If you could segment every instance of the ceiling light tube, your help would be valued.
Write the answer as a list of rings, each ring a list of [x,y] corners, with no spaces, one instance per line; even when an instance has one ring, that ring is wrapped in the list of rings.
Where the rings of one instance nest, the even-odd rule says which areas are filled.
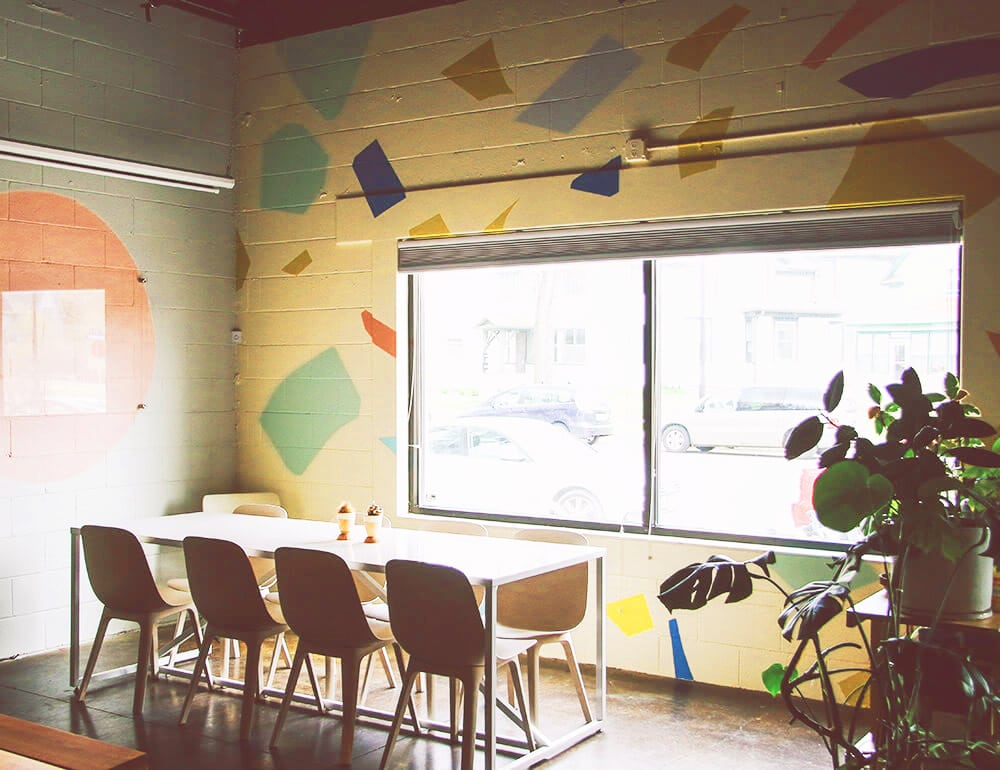
[[[218,194],[223,189],[232,189],[235,184],[235,179],[161,166],[13,141],[0,139],[0,159],[65,169],[136,181]]]

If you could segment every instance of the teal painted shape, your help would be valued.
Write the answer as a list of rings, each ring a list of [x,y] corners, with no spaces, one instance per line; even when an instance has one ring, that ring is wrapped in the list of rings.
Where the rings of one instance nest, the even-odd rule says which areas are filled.
[[[304,36],[289,38],[278,43],[277,50],[286,63],[288,71],[299,90],[308,102],[327,120],[332,120],[340,114],[354,83],[371,36],[372,24],[360,24],[354,26],[330,30]]]
[[[397,441],[396,437],[393,436],[389,437],[382,437],[378,439],[394,453],[396,453],[397,449]]]
[[[262,149],[262,171],[260,197],[261,208],[276,209],[299,214],[305,213],[318,198],[323,189],[330,158],[313,136],[304,126],[297,124],[286,124],[264,141]]]
[[[260,417],[260,424],[285,465],[293,473],[301,476],[333,435],[345,425],[356,419],[360,411],[360,395],[335,348],[329,348],[291,373],[275,390]]]

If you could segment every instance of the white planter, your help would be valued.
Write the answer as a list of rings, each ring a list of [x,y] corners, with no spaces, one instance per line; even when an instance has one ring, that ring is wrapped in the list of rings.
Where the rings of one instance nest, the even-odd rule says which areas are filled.
[[[926,554],[912,547],[902,567],[901,587],[902,591],[901,610],[907,615],[931,619],[937,617],[938,609],[943,604],[939,619],[953,621],[981,619],[992,616],[993,559],[981,555],[988,544],[988,539],[980,545],[976,545],[983,533],[979,527],[960,530],[966,555],[953,563],[936,551]]]

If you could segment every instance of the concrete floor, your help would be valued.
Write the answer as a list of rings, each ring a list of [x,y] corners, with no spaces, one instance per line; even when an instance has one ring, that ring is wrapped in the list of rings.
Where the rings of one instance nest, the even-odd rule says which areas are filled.
[[[310,770],[335,767],[340,741],[340,720],[300,706],[291,709],[277,749],[267,749],[278,705],[276,698],[258,705],[253,735],[246,744],[239,741],[240,700],[237,691],[199,691],[186,727],[176,725],[188,682],[164,676],[148,685],[143,718],[134,719],[130,713],[134,679],[92,684],[85,705],[74,703],[68,681],[68,650],[0,662],[0,712],[148,752],[152,769],[259,770]],[[654,679],[611,671],[608,683],[607,717],[603,731],[542,766],[567,770],[639,768],[701,769],[707,767],[746,770],[808,770],[831,767],[817,735],[798,725],[790,725],[782,704],[766,695],[668,679]],[[582,722],[579,704],[565,670],[555,662],[543,669],[540,728],[551,733]],[[396,744],[390,769],[447,770],[459,767],[460,750],[445,743],[404,737]],[[355,739],[353,769],[376,770],[388,732],[384,726],[359,724]],[[98,669],[134,662],[137,634],[123,634],[106,640]],[[388,688],[382,671],[376,665],[366,706],[392,710],[397,691]],[[447,688],[441,679],[433,689],[436,719],[445,720]],[[277,674],[282,688],[287,677],[287,667]],[[419,695],[418,708],[423,713],[426,695]],[[513,728],[501,718],[501,726],[514,736]],[[484,766],[482,752],[476,758],[477,769]],[[298,689],[307,691],[305,673]],[[81,668],[90,649],[84,646]]]

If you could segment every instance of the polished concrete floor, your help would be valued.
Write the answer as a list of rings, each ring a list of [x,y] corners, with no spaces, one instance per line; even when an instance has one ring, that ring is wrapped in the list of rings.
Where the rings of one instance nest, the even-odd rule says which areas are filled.
[[[134,679],[93,683],[84,705],[73,702],[68,680],[68,650],[0,662],[0,712],[148,752],[152,769],[259,770],[310,770],[337,767],[341,724],[335,716],[322,716],[302,705],[291,710],[276,750],[267,748],[279,704],[272,698],[258,706],[253,734],[248,742],[239,741],[240,700],[233,689],[214,693],[199,689],[187,726],[176,725],[188,682],[175,677],[161,677],[148,685],[143,717],[134,719],[130,713]],[[607,716],[603,731],[543,765],[564,770],[639,768],[737,768],[741,770],[812,770],[831,766],[816,735],[802,727],[790,724],[781,703],[765,695],[667,679],[654,679],[611,671],[608,683]],[[579,705],[564,668],[554,662],[543,669],[540,728],[550,734],[583,721]],[[395,746],[390,769],[443,770],[459,767],[459,749],[446,743],[405,736]],[[382,725],[359,725],[355,739],[353,769],[376,770],[388,732]],[[98,669],[134,662],[137,634],[124,634],[106,640]],[[365,705],[374,708],[393,709],[397,690],[387,688],[385,676],[376,665]],[[441,681],[433,690],[435,718],[444,721],[447,686]],[[425,694],[417,696],[421,713],[427,707]],[[513,726],[500,719],[504,731],[514,736]],[[287,677],[286,667],[277,676],[282,687]],[[484,756],[478,752],[476,768],[484,767]],[[305,673],[298,689],[308,691]],[[85,645],[81,667],[90,648]]]

